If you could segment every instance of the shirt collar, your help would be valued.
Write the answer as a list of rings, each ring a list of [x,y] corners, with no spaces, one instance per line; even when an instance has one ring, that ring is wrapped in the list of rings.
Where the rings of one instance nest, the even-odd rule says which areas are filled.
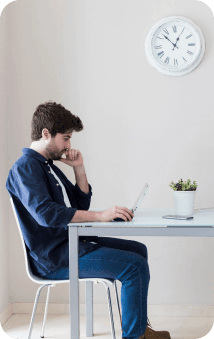
[[[51,159],[47,159],[42,155],[36,151],[30,148],[23,148],[22,151],[23,155],[24,155],[36,158],[38,160],[43,163],[48,164],[51,166],[53,164],[53,160]]]

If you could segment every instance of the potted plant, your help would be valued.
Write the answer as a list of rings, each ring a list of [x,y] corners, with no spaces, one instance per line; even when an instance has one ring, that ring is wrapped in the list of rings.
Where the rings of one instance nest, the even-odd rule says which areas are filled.
[[[174,196],[175,210],[175,214],[179,216],[192,216],[194,211],[194,207],[195,195],[197,187],[196,181],[193,181],[192,185],[190,179],[186,180],[188,181],[183,181],[181,178],[176,184],[172,181],[169,186],[173,189]]]

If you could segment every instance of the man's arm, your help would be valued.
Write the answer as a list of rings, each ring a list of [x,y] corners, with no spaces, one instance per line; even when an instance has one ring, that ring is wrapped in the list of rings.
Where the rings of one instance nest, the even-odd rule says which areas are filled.
[[[99,212],[85,211],[81,210],[77,210],[74,215],[71,221],[71,222],[75,223],[76,222],[98,221],[101,221],[101,213]],[[87,194],[89,192],[89,188],[88,181],[86,176],[85,169],[84,165],[82,164],[81,166],[73,167],[74,173],[75,173],[76,183],[83,192]]]
[[[82,165],[78,167],[73,167],[74,172],[76,181],[76,183],[83,192],[87,194],[88,192],[89,194],[89,188],[88,181],[86,176],[85,169],[84,165]]]
[[[125,207],[115,206],[105,211],[97,212],[80,210],[76,210],[70,222],[73,223],[84,222],[88,222],[98,221],[105,222],[110,221],[118,217],[124,219],[124,221],[131,221],[134,216],[131,210]],[[87,194],[89,191],[89,187],[83,163],[83,158],[81,152],[78,150],[71,149],[67,149],[66,154],[66,159],[62,158],[59,160],[72,167],[73,167],[76,179],[77,184],[83,192]]]

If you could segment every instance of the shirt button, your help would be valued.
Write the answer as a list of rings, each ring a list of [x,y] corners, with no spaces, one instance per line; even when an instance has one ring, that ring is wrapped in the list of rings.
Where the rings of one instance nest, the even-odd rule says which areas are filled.
[[[51,173],[49,170],[48,173]]]
[[[45,161],[45,163],[48,163],[48,161]]]
[[[60,184],[57,183],[56,185],[58,186]]]

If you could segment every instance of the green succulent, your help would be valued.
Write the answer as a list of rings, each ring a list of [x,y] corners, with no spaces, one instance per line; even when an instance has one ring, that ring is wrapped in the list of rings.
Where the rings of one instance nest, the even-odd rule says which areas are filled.
[[[196,181],[192,181],[194,182],[191,184],[191,180],[189,178],[188,180],[183,182],[183,180],[181,179],[177,182],[179,183],[174,183],[173,181],[168,185],[175,191],[194,191],[196,190],[198,185],[197,186]]]

